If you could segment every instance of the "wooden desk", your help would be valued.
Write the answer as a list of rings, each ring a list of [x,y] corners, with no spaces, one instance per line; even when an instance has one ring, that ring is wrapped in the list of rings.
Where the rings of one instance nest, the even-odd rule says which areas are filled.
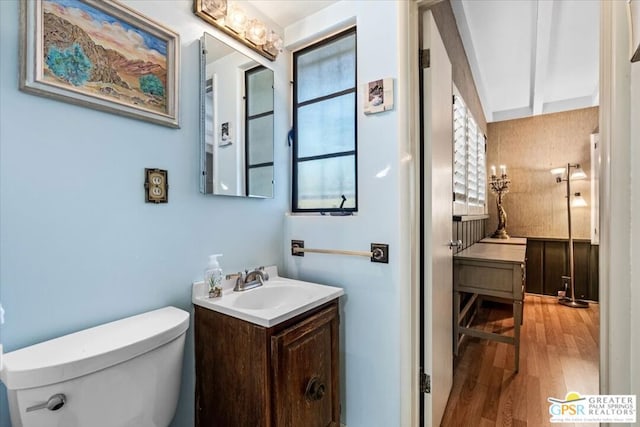
[[[466,335],[489,339],[515,345],[515,372],[519,370],[520,327],[522,322],[525,276],[525,258],[526,246],[519,244],[505,244],[477,243],[454,255],[454,305],[453,309],[454,321],[454,353],[457,357],[462,336]],[[509,336],[487,332],[472,328],[469,321],[465,326],[460,324],[464,319],[477,300],[479,296],[488,296],[503,299],[513,304],[514,328],[514,336]],[[472,294],[463,307],[460,306],[462,293]]]
[[[521,245],[525,245],[527,244],[527,240],[526,238],[518,237],[512,237],[508,239],[502,239],[489,237],[485,237],[478,242],[481,243],[493,243],[500,244]]]

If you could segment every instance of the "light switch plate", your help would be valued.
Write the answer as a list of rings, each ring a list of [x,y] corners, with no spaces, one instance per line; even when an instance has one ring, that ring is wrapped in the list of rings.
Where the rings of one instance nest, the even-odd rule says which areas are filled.
[[[148,203],[168,203],[168,173],[166,170],[145,168],[145,201]]]

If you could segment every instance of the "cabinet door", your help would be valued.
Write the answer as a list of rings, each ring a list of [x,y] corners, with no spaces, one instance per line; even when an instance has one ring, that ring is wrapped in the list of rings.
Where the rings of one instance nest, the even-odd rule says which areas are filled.
[[[336,304],[271,337],[272,352],[274,423],[275,427],[338,427],[340,414],[339,401],[339,393],[338,314]]]

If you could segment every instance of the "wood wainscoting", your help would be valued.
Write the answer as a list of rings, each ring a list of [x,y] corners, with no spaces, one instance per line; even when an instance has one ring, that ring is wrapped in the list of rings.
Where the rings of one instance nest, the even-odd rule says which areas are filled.
[[[453,215],[453,225],[452,229],[453,233],[452,240],[462,240],[462,245],[454,249],[454,254],[476,243],[487,235],[487,221],[488,215],[466,216],[459,216]]]
[[[556,296],[558,291],[564,289],[562,276],[568,276],[568,240],[537,238],[527,237],[527,259],[526,268],[527,274],[526,289],[528,293]],[[598,301],[599,287],[598,272],[599,246],[591,244],[589,240],[582,240],[574,239],[574,266],[576,297],[582,299]]]

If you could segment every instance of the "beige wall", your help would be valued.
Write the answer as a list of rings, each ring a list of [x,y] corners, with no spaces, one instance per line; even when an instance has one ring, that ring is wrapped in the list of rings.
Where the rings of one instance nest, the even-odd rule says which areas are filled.
[[[452,65],[452,77],[454,82],[466,104],[471,111],[479,126],[486,133],[487,125],[483,109],[477,91],[470,67],[458,29],[450,2],[451,1],[447,0],[434,5],[431,9],[437,26],[443,40],[444,45]]]
[[[572,208],[572,226],[574,238],[590,239],[590,135],[598,129],[598,106],[573,111],[537,116],[529,118],[489,123],[488,128],[487,167],[490,175],[490,166],[505,164],[512,182],[510,191],[503,199],[503,205],[507,213],[507,231],[511,236],[567,238],[566,183],[557,184],[549,171],[553,168],[564,166],[568,163],[579,163],[589,178],[585,180],[571,182],[572,193],[581,192],[589,206],[581,208]],[[488,199],[490,217],[488,229],[491,233],[497,225],[495,198],[490,192]]]

